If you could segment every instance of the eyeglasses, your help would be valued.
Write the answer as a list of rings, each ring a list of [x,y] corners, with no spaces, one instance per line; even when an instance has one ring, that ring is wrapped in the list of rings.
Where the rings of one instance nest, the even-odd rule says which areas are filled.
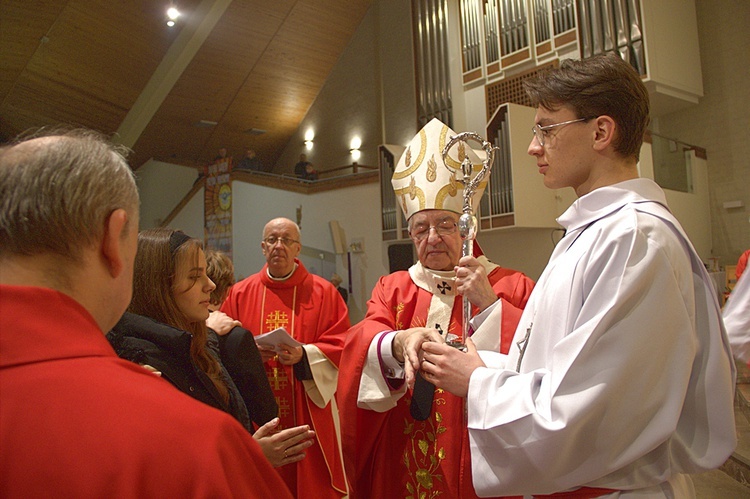
[[[436,233],[440,236],[444,236],[452,234],[457,230],[457,223],[450,219],[445,219],[432,226],[425,222],[423,223],[415,223],[410,229],[409,233],[415,240],[420,241],[428,237],[431,229],[435,229]]]
[[[544,147],[545,143],[544,139],[547,135],[547,132],[551,129],[567,125],[579,122],[589,121],[594,118],[590,117],[588,118],[581,118],[567,121],[559,123],[542,126],[538,124],[532,127],[532,131],[541,146]]]
[[[269,236],[263,240],[267,245],[272,246],[276,245],[277,242],[281,242],[284,246],[288,247],[295,243],[299,243],[299,241],[284,237]]]

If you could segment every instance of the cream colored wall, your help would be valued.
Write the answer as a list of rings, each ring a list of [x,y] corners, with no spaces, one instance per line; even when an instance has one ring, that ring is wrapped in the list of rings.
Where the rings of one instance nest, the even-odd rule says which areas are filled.
[[[182,166],[150,160],[135,172],[136,180],[139,190],[141,200],[140,213],[140,225],[141,229],[159,226],[163,220],[182,199],[192,186],[197,177],[197,170]]]
[[[387,273],[387,262],[381,260],[380,204],[379,189],[375,183],[308,195],[264,187],[236,181],[232,184],[233,261],[237,278],[245,277],[258,271],[265,263],[260,247],[263,228],[268,221],[277,217],[285,217],[297,222],[297,209],[301,210],[302,243],[307,248],[331,253],[335,252],[329,221],[337,220],[345,233],[347,245],[354,241],[363,243],[365,253],[351,253],[352,282],[353,289],[348,302],[350,318],[354,323],[364,317],[365,305],[378,278]],[[201,190],[186,206],[170,225],[196,237],[203,237],[203,191]],[[336,272],[348,281],[347,254],[335,256]],[[315,265],[314,258],[306,261],[309,268]],[[331,275],[321,275],[327,279]]]
[[[711,256],[718,257],[721,265],[735,264],[741,252],[750,247],[750,63],[750,38],[747,34],[747,27],[750,23],[750,2],[735,0],[696,1],[704,96],[697,105],[662,117],[655,121],[654,129],[662,135],[705,148],[708,156],[707,176],[709,188],[710,222],[712,226]],[[742,208],[724,208],[723,203],[741,200]],[[683,28],[678,25],[674,25],[675,31]],[[703,216],[697,210],[695,216]]]

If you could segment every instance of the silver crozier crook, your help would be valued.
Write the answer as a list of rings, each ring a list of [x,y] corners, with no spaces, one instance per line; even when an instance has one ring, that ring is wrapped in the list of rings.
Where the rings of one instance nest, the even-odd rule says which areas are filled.
[[[473,254],[473,242],[476,236],[478,224],[472,209],[472,198],[481,182],[489,175],[494,159],[495,151],[500,150],[474,132],[464,132],[451,137],[442,151],[443,162],[449,170],[447,159],[450,150],[457,142],[465,142],[468,148],[467,140],[471,139],[479,143],[486,154],[482,169],[475,174],[471,161],[467,154],[462,161],[461,166],[463,178],[459,180],[463,185],[463,212],[458,221],[459,232],[462,240],[462,256],[469,256]],[[464,295],[463,300],[463,332],[462,337],[465,342],[469,336],[469,320],[471,316],[471,303]],[[456,342],[449,342],[455,346],[463,349],[463,344]]]

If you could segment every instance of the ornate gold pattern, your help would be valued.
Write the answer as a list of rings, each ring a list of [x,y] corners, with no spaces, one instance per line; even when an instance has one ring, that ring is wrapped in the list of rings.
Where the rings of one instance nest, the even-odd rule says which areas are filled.
[[[444,478],[440,471],[442,462],[446,457],[446,450],[440,437],[449,430],[439,409],[447,404],[443,389],[436,388],[433,403],[433,412],[430,418],[424,421],[416,421],[410,418],[404,419],[404,434],[409,436],[408,443],[402,457],[403,463],[407,471],[407,479],[405,495],[405,499],[422,499],[435,498],[444,494]],[[410,327],[425,327],[425,318],[414,316]],[[450,321],[447,328],[448,332],[458,331],[460,336],[462,328],[454,321]],[[403,308],[403,302],[397,306],[397,320]],[[410,404],[412,400],[405,398],[405,403]]]
[[[281,390],[285,389],[289,381],[286,372],[283,368],[278,367],[274,367],[269,369],[268,374],[269,382],[273,390]]]
[[[405,419],[404,433],[409,435],[409,443],[403,454],[403,463],[407,470],[408,480],[406,484],[406,499],[420,499],[435,498],[443,493],[438,482],[444,482],[444,476],[439,472],[441,463],[446,457],[446,451],[440,442],[439,437],[449,429],[443,424],[443,416],[438,410],[434,410],[432,417],[424,421],[417,421]],[[436,407],[444,405],[446,400],[439,395],[444,391],[437,389],[434,402]]]
[[[466,157],[466,152],[465,148],[466,146],[465,142],[461,141],[463,142],[459,142],[458,147],[458,161],[462,163]]]
[[[266,321],[267,330],[272,331],[280,327],[286,327],[289,323],[289,319],[287,313],[283,312],[279,310],[276,310],[268,314]]]
[[[398,171],[394,172],[392,179],[395,180],[403,179],[412,174],[421,166],[425,156],[427,145],[427,139],[425,130],[420,130],[419,134],[420,140],[420,148],[419,155],[410,167],[408,161],[405,163],[406,167],[403,171]],[[407,148],[406,155],[407,153],[407,160],[411,160],[411,148]],[[447,126],[443,128],[447,130]]]
[[[437,164],[435,160],[434,155],[429,158],[427,164],[426,178],[428,182],[434,182],[437,177]]]
[[[403,329],[403,325],[400,317],[404,310],[405,306],[406,305],[402,302],[401,302],[396,305],[395,310],[395,318],[394,322],[396,331],[397,330],[399,330]]]
[[[458,161],[452,158],[450,154],[446,155],[445,160],[445,165],[452,171],[461,170],[461,164],[466,156],[466,144],[462,142],[457,143],[458,149]],[[441,131],[440,140],[440,150],[442,151],[447,143],[447,126]],[[480,162],[476,164],[472,164],[472,170],[475,172],[480,172],[484,165]]]
[[[284,397],[276,397],[277,402],[279,409],[279,417],[284,418],[291,415],[291,405],[288,400]],[[283,427],[279,425],[278,430],[283,429]]]
[[[419,209],[414,211],[424,210],[425,204],[425,195],[423,191],[417,187],[413,180],[412,176],[412,181],[408,187],[397,189],[394,190],[395,195],[402,198],[400,202],[402,206],[406,206],[406,201],[405,196],[408,195],[411,200],[418,199]]]

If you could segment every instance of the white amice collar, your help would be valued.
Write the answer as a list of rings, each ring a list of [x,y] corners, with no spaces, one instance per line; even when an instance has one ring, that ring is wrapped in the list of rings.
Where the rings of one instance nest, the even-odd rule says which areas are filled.
[[[296,270],[298,266],[296,262],[295,263],[293,268],[287,275],[280,277],[275,277],[270,274],[270,271],[268,267],[266,269],[267,276],[273,281],[280,282],[287,280],[293,275]]]
[[[455,271],[439,271],[425,268],[419,261],[409,269],[409,273],[414,283],[419,287],[435,295],[450,296],[454,296],[456,292],[455,278],[456,279]]]

